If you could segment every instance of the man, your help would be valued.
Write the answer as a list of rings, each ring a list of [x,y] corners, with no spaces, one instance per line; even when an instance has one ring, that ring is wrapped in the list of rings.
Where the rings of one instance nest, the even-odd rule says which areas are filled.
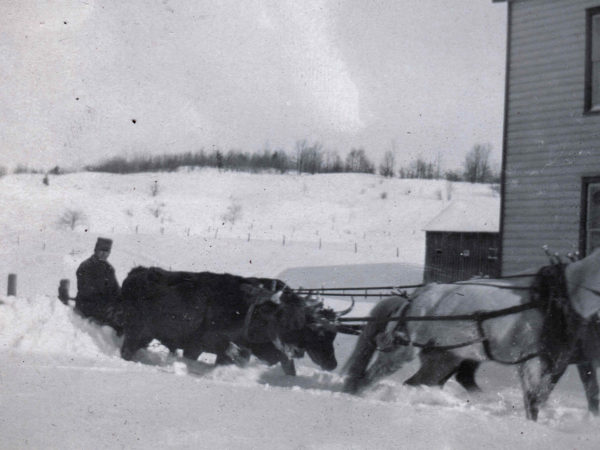
[[[94,250],[94,254],[82,263],[77,270],[77,292],[75,309],[82,315],[94,319],[99,323],[108,325],[114,328],[119,335],[122,331],[123,319],[123,312],[120,306],[120,287],[116,278],[114,269],[107,261],[112,245],[112,240],[104,238],[98,238]]]

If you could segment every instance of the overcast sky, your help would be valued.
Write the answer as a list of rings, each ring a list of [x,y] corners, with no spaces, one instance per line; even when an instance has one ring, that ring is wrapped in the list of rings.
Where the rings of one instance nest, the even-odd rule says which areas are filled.
[[[433,160],[440,153],[444,167],[457,167],[473,144],[483,142],[493,145],[496,161],[501,158],[506,26],[506,3],[493,4],[491,0],[298,0],[294,1],[116,0],[1,0],[0,5],[0,165],[11,167],[20,162],[41,168],[87,164],[111,156],[148,152],[163,153],[232,148],[248,151],[283,148],[291,152],[297,140],[317,141],[344,156],[351,147],[363,147],[376,164],[386,150],[394,147],[400,162],[419,156]]]

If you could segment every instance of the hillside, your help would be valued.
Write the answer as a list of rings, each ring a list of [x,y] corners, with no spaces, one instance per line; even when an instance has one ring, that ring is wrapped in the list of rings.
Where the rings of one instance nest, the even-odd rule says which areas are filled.
[[[227,271],[247,275],[274,276],[292,267],[378,263],[406,263],[422,266],[424,259],[424,235],[422,228],[452,200],[495,195],[489,186],[431,180],[402,180],[359,174],[290,175],[236,173],[207,169],[169,173],[151,173],[128,175],[77,173],[52,177],[48,186],[43,185],[41,175],[11,175],[0,179],[0,200],[3,206],[0,212],[0,252],[12,256],[0,263],[3,272],[16,272],[23,279],[27,294],[34,294],[37,281],[29,276],[32,265],[54,274],[54,280],[72,277],[79,262],[90,253],[96,237],[101,235],[113,238],[115,243],[111,259],[121,280],[135,264],[151,264],[187,270]],[[75,217],[73,230],[68,223],[58,223],[65,214]],[[42,293],[53,292],[54,286],[43,286]]]
[[[339,368],[332,372],[319,371],[307,357],[297,361],[298,377],[286,377],[278,366],[268,367],[253,359],[248,368],[214,367],[209,354],[194,362],[169,354],[157,342],[140,356],[144,364],[123,361],[119,356],[120,338],[108,327],[100,327],[80,318],[55,298],[60,278],[74,279],[75,267],[90,254],[98,234],[115,239],[111,259],[120,280],[137,264],[266,276],[309,274],[294,280],[297,285],[309,279],[341,280],[338,272],[343,266],[355,268],[344,282],[365,283],[418,275],[423,262],[424,236],[421,228],[452,200],[495,195],[488,186],[438,181],[403,180],[353,174],[308,176],[234,173],[204,170],[128,176],[82,173],[51,177],[49,186],[43,185],[41,175],[11,175],[0,179],[0,292],[6,292],[6,273],[18,274],[18,296],[0,296],[0,449],[31,448],[90,449],[109,448],[241,448],[374,449],[411,447],[415,449],[546,448],[599,448],[599,421],[588,420],[584,396],[576,372],[570,368],[535,424],[525,421],[521,393],[514,368],[485,363],[477,376],[484,393],[468,394],[452,379],[444,389],[406,387],[402,383],[415,369],[415,362],[376,384],[359,397],[343,394],[340,370],[354,346],[355,337],[339,334],[334,344]],[[68,209],[85,218],[73,228],[57,223]],[[352,314],[366,315],[373,304],[359,300]],[[347,305],[347,300],[326,299],[327,304],[338,309]],[[153,185],[159,186],[157,196],[150,193]]]

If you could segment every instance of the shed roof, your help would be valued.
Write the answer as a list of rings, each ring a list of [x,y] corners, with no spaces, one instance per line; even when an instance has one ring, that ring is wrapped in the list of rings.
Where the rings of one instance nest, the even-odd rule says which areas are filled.
[[[499,232],[500,216],[500,199],[497,197],[480,197],[467,200],[458,200],[454,201],[424,227],[424,231],[449,232]]]

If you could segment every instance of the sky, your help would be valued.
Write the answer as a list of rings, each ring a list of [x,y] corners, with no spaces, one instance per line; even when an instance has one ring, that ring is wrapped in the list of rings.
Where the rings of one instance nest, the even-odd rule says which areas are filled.
[[[23,164],[40,168],[81,166],[113,156],[191,152],[216,149],[251,151],[282,148],[291,153],[297,141],[321,142],[325,150],[345,155],[351,148],[363,148],[377,165],[386,150],[393,150],[400,165],[420,157],[430,160],[440,159],[445,168],[459,167],[467,151],[476,143],[491,143],[495,162],[500,160],[502,140],[506,28],[506,5],[488,0],[405,0],[399,1],[359,0],[247,1],[169,0],[157,1],[85,0],[3,0],[0,5],[0,165],[7,167]]]

